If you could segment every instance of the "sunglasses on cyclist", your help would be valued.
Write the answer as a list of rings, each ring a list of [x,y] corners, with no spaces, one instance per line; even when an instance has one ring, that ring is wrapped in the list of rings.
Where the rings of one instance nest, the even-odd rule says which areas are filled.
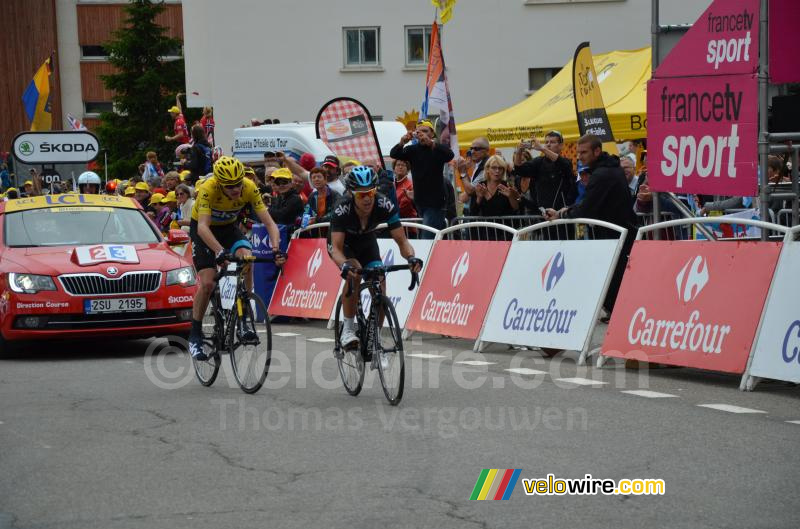
[[[368,190],[362,191],[355,190],[353,193],[356,198],[361,199],[369,197],[370,198],[374,197],[377,192],[377,188],[373,188]]]

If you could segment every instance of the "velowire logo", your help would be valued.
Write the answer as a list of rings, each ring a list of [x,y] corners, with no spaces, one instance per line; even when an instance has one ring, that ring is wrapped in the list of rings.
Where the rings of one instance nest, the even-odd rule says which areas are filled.
[[[679,273],[676,278],[676,283],[679,299],[685,302],[694,301],[709,281],[709,273],[706,259],[699,255],[694,258],[688,260]]]
[[[321,249],[317,248],[310,258],[308,262],[307,267],[308,277],[314,277],[317,272],[322,264],[322,254]]]
[[[469,270],[469,256],[468,252],[464,252],[456,261],[451,270],[451,283],[454,288],[458,287],[468,272]]]

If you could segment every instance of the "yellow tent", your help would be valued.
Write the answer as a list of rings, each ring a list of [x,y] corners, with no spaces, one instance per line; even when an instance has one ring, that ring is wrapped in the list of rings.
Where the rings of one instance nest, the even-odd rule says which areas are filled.
[[[486,136],[494,148],[515,147],[521,139],[528,139],[534,136],[541,138],[547,131],[554,130],[561,132],[566,142],[575,141],[579,136],[572,86],[572,60],[543,87],[522,102],[500,111],[457,126],[459,145],[466,149],[476,137]],[[639,50],[619,51],[593,55],[595,67],[602,91],[603,98],[615,137],[619,141],[646,137],[646,84],[651,75],[651,48],[644,48]]]

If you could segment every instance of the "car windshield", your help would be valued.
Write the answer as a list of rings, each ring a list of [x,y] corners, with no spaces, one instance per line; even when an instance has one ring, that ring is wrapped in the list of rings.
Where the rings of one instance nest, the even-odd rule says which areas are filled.
[[[5,214],[5,244],[10,247],[25,247],[122,243],[133,244],[158,243],[160,239],[149,222],[139,210],[107,207],[65,207],[61,208],[35,209]]]

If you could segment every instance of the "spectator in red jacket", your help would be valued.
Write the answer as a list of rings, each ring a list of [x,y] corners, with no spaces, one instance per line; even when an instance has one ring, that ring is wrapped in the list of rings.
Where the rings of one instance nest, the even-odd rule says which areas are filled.
[[[395,179],[395,186],[401,218],[418,218],[418,213],[414,204],[414,194],[413,183],[409,175],[409,163],[404,160],[395,160],[393,168]]]

